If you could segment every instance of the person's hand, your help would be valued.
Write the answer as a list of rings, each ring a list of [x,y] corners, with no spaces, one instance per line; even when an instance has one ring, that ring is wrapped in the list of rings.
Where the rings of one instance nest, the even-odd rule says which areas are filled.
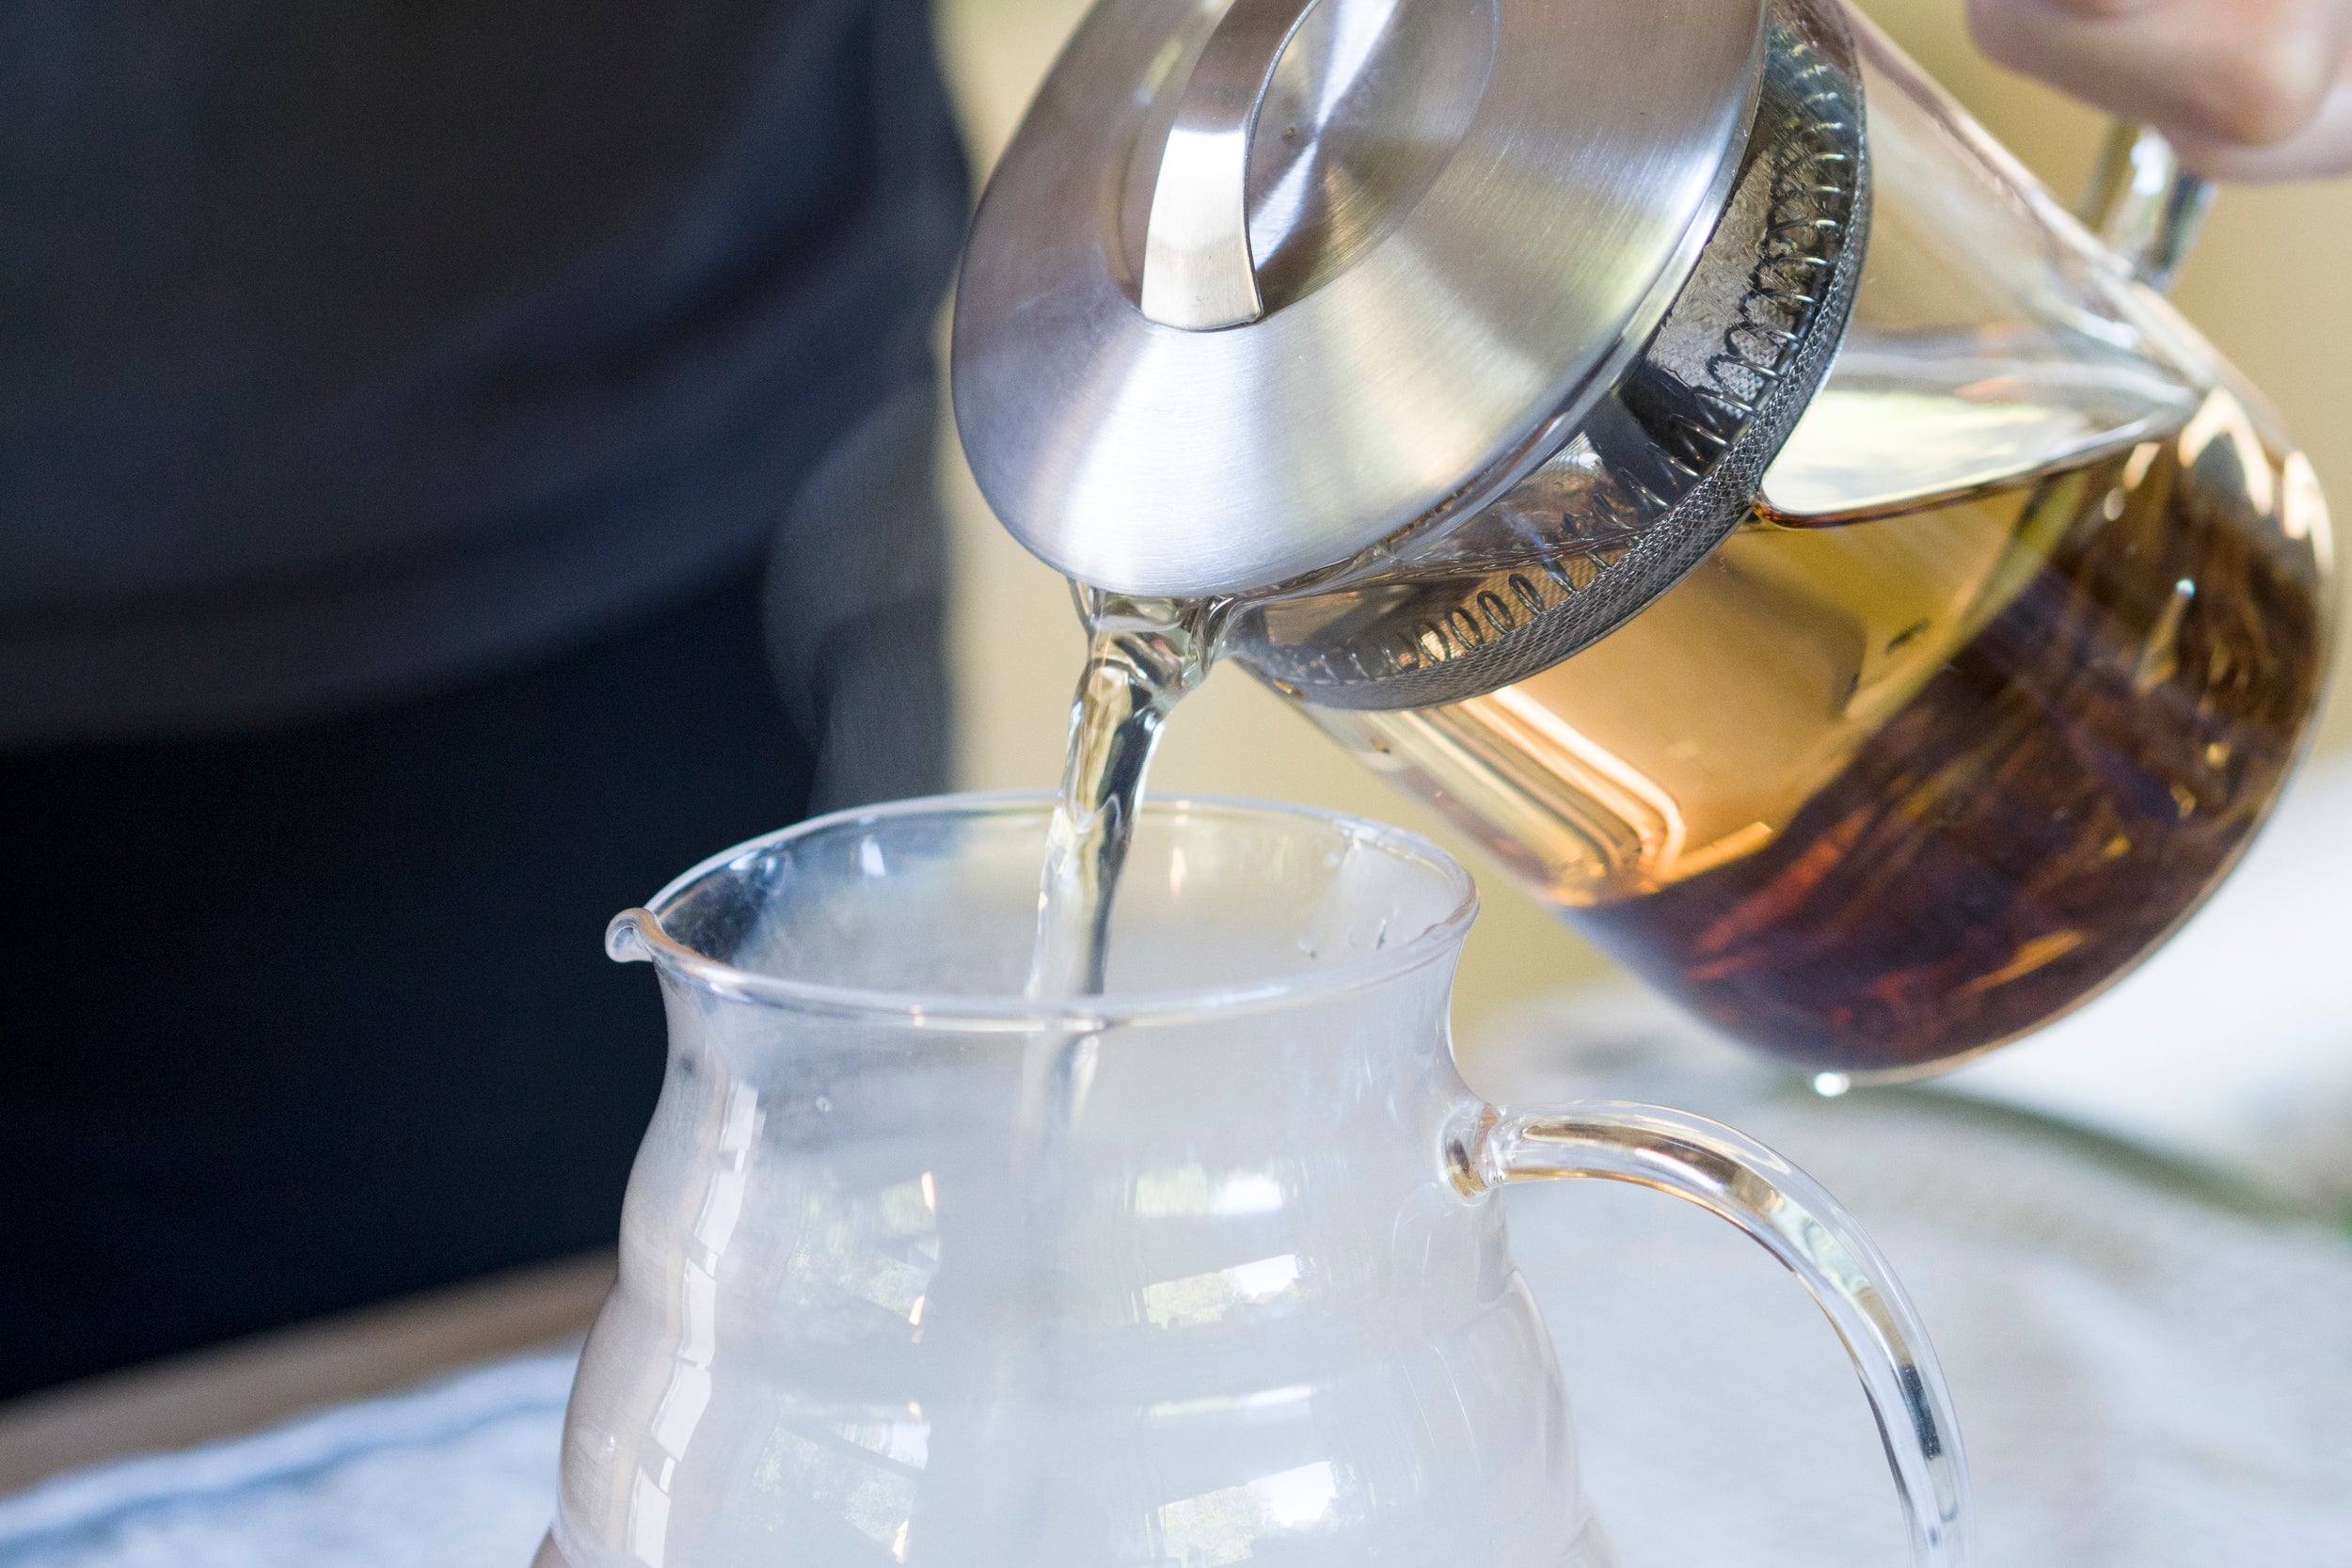
[[[1979,46],[1997,62],[2040,78],[2103,109],[2165,131],[2193,170],[2220,179],[2297,179],[2352,170],[2352,0],[1968,0],[1970,24]]]

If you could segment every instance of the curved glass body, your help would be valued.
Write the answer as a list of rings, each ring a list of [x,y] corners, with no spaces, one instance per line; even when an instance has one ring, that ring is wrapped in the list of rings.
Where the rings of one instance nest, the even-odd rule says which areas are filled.
[[[2312,473],[2257,397],[2161,299],[2138,284],[1879,34],[1857,20],[1875,175],[1872,230],[1851,326],[1830,377],[1772,467],[1747,523],[1679,583],[1598,643],[1539,673],[1470,701],[1404,712],[1308,711],[1372,766],[1441,811],[1628,966],[1740,1040],[1813,1067],[1887,1077],[1931,1069],[2032,1030],[2094,993],[2158,945],[2226,874],[2276,798],[2315,713],[2328,641],[2328,519]],[[1527,566],[1572,585],[1579,562],[1556,558]]]
[[[1597,1568],[1612,1559],[1581,1493],[1558,1365],[1510,1254],[1495,1184],[1558,1175],[1634,1180],[1703,1204],[1743,1227],[1805,1280],[1848,1344],[1880,1417],[1922,1564],[1963,1560],[1966,1479],[1943,1384],[1908,1303],[1869,1244],[1804,1175],[1730,1130],[1659,1108],[1592,1105],[1507,1111],[1480,1102],[1454,1072],[1445,1019],[1453,965],[1475,904],[1461,868],[1410,834],[1312,812],[1156,801],[1144,813],[1120,888],[1106,994],[1061,1004],[1023,1000],[1050,801],[963,797],[827,818],[727,852],[613,923],[612,951],[657,964],[672,1024],[669,1074],[627,1196],[618,1283],[587,1341],[565,1426],[559,1518],[538,1561],[581,1567],[1216,1568],[1221,1563]]]

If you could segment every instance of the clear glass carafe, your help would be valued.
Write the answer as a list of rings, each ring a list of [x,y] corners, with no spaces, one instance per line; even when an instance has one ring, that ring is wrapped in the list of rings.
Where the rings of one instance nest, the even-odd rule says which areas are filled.
[[[1029,798],[950,798],[830,817],[727,851],[612,923],[610,951],[656,965],[670,1015],[669,1073],[626,1199],[618,1282],[586,1344],[564,1431],[560,1509],[540,1568],[1207,1568],[1248,1561],[1308,1568],[1597,1568],[1612,1557],[1577,1481],[1576,1446],[1551,1344],[1510,1256],[1499,1184],[1569,1175],[1635,1181],[1693,1201],[1740,1226],[1796,1273],[1843,1338],[1875,1409],[1921,1564],[1964,1560],[1966,1478],[1947,1396],[1917,1321],[1884,1262],[1823,1192],[1772,1153],[1723,1126],[1657,1107],[1595,1103],[1512,1109],[1486,1104],[1455,1073],[1446,1022],[1452,970],[1475,901],[1463,870],[1411,834],[1319,813],[1232,803],[1154,801],[1143,815],[1118,902],[1107,993],[1054,1004],[1023,999],[1050,802]],[[1767,1412],[1736,1418],[1769,1442]]]
[[[2256,394],[2132,270],[2178,257],[2105,249],[1883,38],[1856,19],[1874,196],[1867,258],[1840,356],[1772,467],[1744,523],[1677,583],[1594,645],[1498,689],[1438,706],[1305,707],[1363,760],[1461,826],[1521,880],[1636,972],[1740,1040],[1819,1069],[1892,1076],[1931,1069],[2029,1031],[2093,994],[2161,942],[2228,871],[2267,812],[2307,737],[2329,646],[2328,515],[2312,471]],[[1371,580],[1264,607],[1237,626],[1233,652],[1310,704],[1318,694],[1279,677],[1377,634],[1389,583],[1458,583],[1458,612],[1403,628],[1434,667],[1509,630],[1515,605],[1572,596],[1630,542],[1589,526],[1592,542],[1485,559],[1480,539],[1573,540],[1579,519],[1611,515],[1608,466],[1572,447],[1506,496],[1447,547]],[[2136,205],[2143,248],[2164,242],[2153,187]]]

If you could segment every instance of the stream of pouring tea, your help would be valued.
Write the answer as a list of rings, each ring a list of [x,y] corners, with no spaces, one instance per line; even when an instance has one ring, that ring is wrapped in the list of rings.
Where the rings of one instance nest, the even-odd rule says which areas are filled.
[[[1088,638],[1087,657],[1073,705],[1060,797],[1051,821],[1041,872],[1027,997],[1047,1000],[1099,994],[1104,990],[1113,900],[1130,846],[1149,767],[1169,711],[1207,674],[1223,612],[1212,602],[1128,598],[1073,584]],[[1072,1172],[1102,1037],[1102,1028],[1085,1020],[1042,1022],[1023,1043],[1020,1124],[1012,1160],[1028,1191],[1013,1246],[1026,1250],[1030,1278],[1058,1281],[1081,1244],[1073,1236],[1087,1185]],[[1084,1374],[1072,1366],[1066,1337],[1047,1332],[1055,1309],[1042,1303],[1031,1316],[1034,1331],[1012,1339],[1002,1374],[1009,1388],[1074,1386]],[[1015,1401],[1003,1411],[995,1441],[1051,1452],[1059,1435],[1037,1425],[1042,1406]]]
[[[1088,634],[1088,654],[1073,706],[1060,798],[1051,821],[1041,879],[1027,997],[1044,999],[1100,994],[1104,988],[1114,898],[1133,835],[1148,768],[1168,713],[1205,675],[1215,657],[1224,608],[1215,601],[1132,598],[1073,584],[1073,594]],[[1057,1026],[1041,1030],[1025,1048],[1023,1096],[1029,1158],[1048,1166],[1060,1132],[1073,1126],[1082,1114],[1100,1036],[1095,1029]]]
[[[1216,601],[1136,598],[1076,586],[1073,591],[1088,632],[1087,660],[1073,703],[1059,800],[1052,820],[1040,888],[1037,931],[1026,994],[1033,999],[1095,994],[1103,991],[1108,957],[1108,932],[1117,882],[1130,846],[1145,778],[1167,716],[1181,698],[1200,684],[1214,660],[1221,608]]]

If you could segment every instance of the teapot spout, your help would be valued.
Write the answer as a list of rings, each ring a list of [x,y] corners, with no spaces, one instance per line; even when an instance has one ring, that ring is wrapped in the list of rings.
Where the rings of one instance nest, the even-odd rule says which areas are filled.
[[[645,927],[656,923],[656,918],[648,910],[633,908],[616,914],[608,925],[605,936],[605,948],[612,960],[624,963],[652,960],[653,951],[645,937]]]

